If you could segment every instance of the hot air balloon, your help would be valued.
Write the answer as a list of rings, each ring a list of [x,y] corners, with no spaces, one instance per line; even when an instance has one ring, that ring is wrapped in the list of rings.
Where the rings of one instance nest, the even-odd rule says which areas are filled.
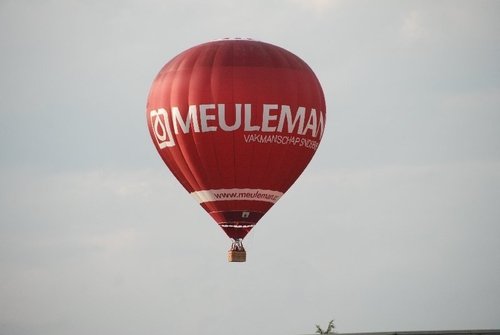
[[[195,46],[177,55],[162,68],[152,83],[147,103],[146,115],[149,131],[154,144],[163,161],[181,184],[211,216],[233,242],[227,256],[229,261],[242,262],[246,261],[246,254],[242,241],[264,215],[292,185],[310,162],[320,143],[326,122],[326,109],[324,95],[318,79],[309,66],[297,56],[282,48],[268,43],[247,39],[222,39]]]

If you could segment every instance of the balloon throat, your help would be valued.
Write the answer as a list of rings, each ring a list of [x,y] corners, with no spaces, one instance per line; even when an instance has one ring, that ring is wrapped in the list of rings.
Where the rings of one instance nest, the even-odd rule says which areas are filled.
[[[245,251],[244,247],[243,246],[243,240],[240,238],[236,239],[232,239],[231,238],[232,242],[231,246],[230,251]]]

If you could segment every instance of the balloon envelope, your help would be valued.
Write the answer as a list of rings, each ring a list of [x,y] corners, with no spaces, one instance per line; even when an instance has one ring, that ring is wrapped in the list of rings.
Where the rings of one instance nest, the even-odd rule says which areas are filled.
[[[174,58],[163,67],[152,84],[147,104],[146,116],[151,137],[162,159],[183,186],[213,218],[229,237],[242,240],[262,217],[290,187],[303,171],[315,153],[323,135],[326,118],[326,109],[324,95],[317,77],[305,62],[285,49],[259,41],[239,39],[225,39],[202,44],[185,51]]]

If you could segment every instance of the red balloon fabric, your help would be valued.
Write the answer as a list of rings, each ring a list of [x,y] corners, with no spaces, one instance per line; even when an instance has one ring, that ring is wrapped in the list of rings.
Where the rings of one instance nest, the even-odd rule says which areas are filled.
[[[174,58],[163,67],[152,84],[147,104],[146,116],[151,137],[162,159],[183,186],[213,218],[229,237],[242,240],[262,217],[291,186],[307,166],[319,146],[324,130],[326,119],[326,109],[324,95],[317,77],[305,62],[285,49],[260,41],[241,39],[225,39],[199,45],[185,51]]]

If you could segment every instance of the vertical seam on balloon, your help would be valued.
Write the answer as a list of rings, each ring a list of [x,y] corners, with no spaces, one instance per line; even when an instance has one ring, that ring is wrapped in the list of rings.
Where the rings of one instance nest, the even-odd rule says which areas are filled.
[[[189,181],[190,180],[179,166],[178,162],[175,159],[173,155],[170,150],[165,153],[167,160],[164,159],[162,154],[160,152],[160,157],[164,160],[167,166],[174,175],[179,181],[182,185],[185,188],[189,191],[190,188],[192,188]],[[156,79],[160,82],[160,87],[159,92],[165,92],[167,84],[167,80],[165,80],[165,76],[162,71],[168,66],[166,64]],[[169,86],[170,90],[169,95],[172,88],[172,85]],[[178,64],[176,64],[176,69],[178,68]]]
[[[236,145],[235,136],[236,132],[232,130],[232,145],[233,153],[232,157],[233,163],[233,185],[236,185],[238,180],[237,173],[240,171],[237,169],[236,158]],[[235,60],[234,49],[234,44],[231,44],[231,56],[232,66],[230,67],[231,75],[231,101],[235,104],[234,91],[235,72],[234,69]],[[241,120],[241,109],[240,111],[240,122]],[[235,118],[236,116],[236,109],[235,111]]]
[[[182,137],[175,136],[176,139],[178,143],[178,149],[181,157],[184,162],[184,163],[188,168],[186,172],[190,174],[192,177],[191,181],[192,180],[194,181],[196,185],[191,185],[191,188],[195,189],[200,189],[199,175],[198,177],[197,175],[197,171],[193,170],[192,168],[192,164],[189,164],[185,154],[180,141],[178,140]],[[173,84],[169,93],[170,95],[170,102],[172,105],[172,93],[174,85]],[[186,58],[180,63],[184,63],[186,62],[188,58]],[[179,64],[178,70],[180,68],[182,64]],[[190,80],[191,78],[191,74],[190,72],[189,79]],[[189,104],[189,98],[188,100],[188,106]],[[192,67],[190,71],[192,72]],[[175,79],[177,77],[174,77],[174,81]]]
[[[300,91],[297,86],[297,83],[300,82],[300,78],[297,78],[299,69],[295,64],[291,64],[288,57],[283,57],[287,62],[288,67],[292,74],[294,78],[290,82],[294,83],[293,92],[294,90],[293,99],[293,104],[289,107],[294,108],[292,107],[298,108],[300,98],[298,96]],[[296,176],[292,175],[293,169],[289,169],[279,185],[278,189],[284,192],[288,190],[295,182],[301,174],[303,170]],[[283,156],[286,156],[291,149],[290,146],[287,146],[284,151]],[[287,51],[283,50],[282,52],[284,53]]]
[[[293,88],[295,94],[293,96],[294,101],[291,107],[294,106],[297,108],[299,107],[300,96],[299,98],[300,91],[297,85],[301,81],[298,75],[298,71],[301,69],[296,64],[292,64],[289,62],[288,64],[292,74],[293,78],[294,79],[290,81],[295,84]],[[301,174],[303,170],[299,172],[296,170],[289,169],[286,174],[286,177],[279,187],[280,190],[287,191],[295,182]],[[283,154],[287,155],[290,150],[290,147],[287,147],[287,151]],[[287,61],[290,60],[286,57]],[[292,173],[296,174],[297,175],[292,175]],[[285,52],[287,51],[282,51]]]
[[[275,146],[276,145],[267,145],[266,159],[266,163],[264,169],[264,176],[269,177],[270,169],[270,164],[273,153]],[[259,45],[262,50],[269,58],[270,61],[273,66],[269,67],[272,69],[276,67],[274,67],[275,61],[275,56],[272,51],[273,50],[266,45],[268,44],[259,44]]]
[[[206,171],[210,171],[207,167],[206,162],[203,158],[200,152],[198,145],[200,141],[197,135],[194,131],[190,132],[192,142],[193,142],[197,157],[203,172],[206,177]],[[192,82],[192,72],[189,78],[188,91],[188,101],[191,101],[191,98],[193,90],[191,88]],[[202,183],[199,183],[199,190],[203,190],[207,188],[206,182],[211,183],[211,180],[206,180],[209,178],[203,178]],[[194,63],[192,69],[193,73],[204,55],[199,54]],[[206,137],[210,139],[210,136]],[[199,101],[198,106],[199,108]],[[204,51],[207,52],[207,50]],[[199,133],[202,134],[202,132]]]
[[[187,90],[187,103],[188,107],[191,102],[191,90],[192,78],[194,70],[195,70],[196,64],[200,59],[201,58],[199,53],[198,53],[194,62],[191,67],[188,79]],[[190,137],[188,137],[191,141],[196,151],[197,158],[201,165],[203,165],[203,169],[201,170],[205,171],[206,169],[201,158],[199,150],[197,141],[195,137],[195,132],[191,128],[189,132]],[[198,185],[197,190],[199,190],[204,189],[204,185],[203,187],[202,184],[197,177],[197,181]],[[192,124],[189,126],[192,127]],[[199,116],[195,116],[196,118]],[[194,167],[197,171],[196,167]],[[200,126],[199,124],[198,127]]]
[[[202,171],[211,171],[207,167],[206,163],[202,156],[198,147],[198,145],[200,142],[195,133],[196,132],[191,132],[191,139],[193,143],[196,150],[196,154],[199,162],[202,167]],[[192,74],[189,78],[188,93],[188,101],[191,101],[191,96],[192,92],[191,88],[192,80]],[[193,65],[192,71],[194,71],[197,65],[202,59],[202,55],[198,55],[198,57]],[[199,184],[199,190],[206,189],[207,187],[205,182]],[[211,144],[212,151],[213,153],[213,142],[210,136],[207,136]],[[207,178],[202,178],[208,182],[212,182],[212,180],[207,180]],[[209,95],[213,97],[212,93]],[[217,164],[217,159],[215,159],[215,160]],[[220,171],[219,174],[220,176]]]
[[[217,46],[213,56],[212,61],[210,73],[210,86],[209,84],[210,92],[210,96],[212,100],[216,100],[214,98],[214,93],[212,85],[212,79],[214,75],[215,63],[217,56],[221,51],[221,48],[222,50],[224,44],[217,44]],[[214,141],[211,136],[210,139],[211,137],[210,145],[214,156],[217,169],[218,177],[219,182],[223,180],[220,166],[216,148],[214,145]]]
[[[251,181],[252,185],[255,185],[255,179],[252,179],[252,171],[255,171],[255,166],[253,163],[258,161],[259,160],[254,158],[255,154],[257,145],[258,144],[254,143],[249,147],[251,147],[251,151],[250,155],[251,159],[250,160],[250,167],[251,168],[247,169],[247,172],[244,185],[248,185]],[[244,114],[243,118],[246,118],[246,111],[247,113],[246,107],[244,107],[243,116]],[[250,113],[252,114],[254,113],[254,109],[252,109],[253,103],[250,107],[251,109]],[[259,42],[258,47],[262,48],[262,46]],[[251,67],[255,67],[254,63]],[[244,65],[248,67],[248,64]],[[248,146],[248,144],[245,145]],[[255,48],[255,43],[254,46]]]
[[[292,170],[288,170],[286,174],[286,177],[280,186],[280,190],[286,191],[295,183],[298,178],[302,173],[304,171],[305,167],[300,171],[296,171],[297,176],[292,176]],[[301,91],[300,90],[297,86],[299,84],[297,84],[300,80],[301,79],[296,77],[298,77],[298,70],[293,70],[293,74],[295,77],[293,81],[295,84],[295,88],[294,88],[296,92],[294,104],[296,109],[297,107],[298,109],[300,99],[299,95]]]

